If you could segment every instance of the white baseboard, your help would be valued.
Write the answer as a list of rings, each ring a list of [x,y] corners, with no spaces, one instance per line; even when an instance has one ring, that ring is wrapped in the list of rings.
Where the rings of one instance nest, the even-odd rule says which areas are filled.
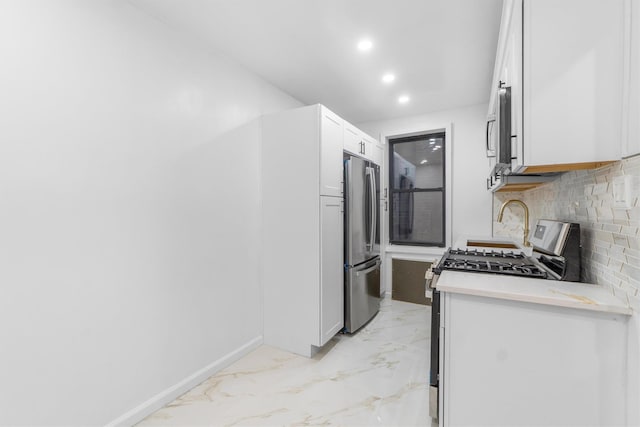
[[[201,383],[217,372],[230,365],[258,347],[263,343],[263,336],[258,336],[240,347],[208,365],[151,398],[107,424],[106,427],[132,426],[133,425],[177,398],[183,394]]]

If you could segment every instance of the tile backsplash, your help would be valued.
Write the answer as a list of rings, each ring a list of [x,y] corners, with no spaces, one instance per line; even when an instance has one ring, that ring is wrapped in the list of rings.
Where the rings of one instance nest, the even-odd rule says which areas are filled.
[[[518,199],[523,201],[529,206],[531,227],[535,224],[535,220],[542,218],[547,219],[566,220],[579,223],[581,227],[582,257],[582,281],[610,286],[613,292],[627,298],[630,304],[636,311],[640,311],[640,213],[639,190],[631,196],[631,208],[626,209],[614,207],[614,196],[613,183],[616,178],[628,175],[633,176],[635,180],[640,180],[640,155],[594,170],[567,172],[551,183],[525,192],[506,192],[494,193],[493,216],[493,228],[495,236],[507,236],[520,241],[523,235],[523,209],[515,204],[506,208],[502,224],[497,222],[497,214],[502,203],[509,199]]]

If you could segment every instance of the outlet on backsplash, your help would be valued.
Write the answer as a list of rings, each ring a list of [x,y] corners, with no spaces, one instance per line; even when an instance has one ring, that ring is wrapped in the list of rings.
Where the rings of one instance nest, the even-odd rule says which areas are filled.
[[[493,235],[507,237],[517,240],[521,238],[523,230],[523,212],[519,209],[506,209],[502,224],[497,222],[497,214],[502,203],[510,199],[520,199],[528,205],[530,212],[531,229],[537,219],[548,219],[565,220],[580,223],[581,229],[583,278],[589,282],[611,286],[613,293],[624,292],[636,311],[640,311],[640,223],[639,187],[635,183],[640,181],[640,156],[634,156],[599,169],[567,172],[552,182],[525,192],[494,192]]]
[[[614,178],[613,183],[614,208],[630,209],[635,205],[638,199],[638,194],[640,191],[640,177],[629,175],[619,176]]]

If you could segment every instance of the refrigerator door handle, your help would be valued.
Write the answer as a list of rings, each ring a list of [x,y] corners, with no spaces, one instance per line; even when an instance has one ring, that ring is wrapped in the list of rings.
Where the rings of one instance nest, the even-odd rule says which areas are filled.
[[[345,188],[344,192],[345,202],[344,210],[348,213],[345,217],[344,230],[346,237],[351,231],[350,205],[353,198],[353,191],[351,187],[352,177],[352,162],[349,158],[344,161],[344,182]],[[345,263],[349,264],[353,261],[351,256],[352,252],[352,238],[345,238]]]
[[[356,271],[356,276],[358,276],[361,274],[367,274],[379,268],[381,262],[380,260],[376,260],[375,264],[372,266],[364,270],[360,270]]]
[[[365,170],[365,183],[366,181],[365,202],[366,200],[366,193],[369,192],[369,203],[365,207],[365,226],[367,222],[367,220],[370,221],[369,226],[368,233],[365,234],[366,242],[365,240],[366,250],[370,252],[373,250],[374,237],[372,233],[373,215],[371,200],[373,198],[371,182],[372,176],[372,169],[366,165]]]
[[[371,176],[372,194],[371,198],[372,210],[372,243],[371,241],[372,249],[375,244],[377,236],[376,234],[377,230],[378,212],[377,199],[378,201],[377,192],[378,190],[376,186],[376,179],[375,169],[371,167]]]
[[[370,191],[371,193],[369,210],[370,208],[370,217],[371,221],[370,226],[370,250],[374,250],[373,249],[375,242],[376,216],[376,211],[375,206],[376,202],[375,185],[375,173],[373,168],[369,167],[368,170],[369,182]]]

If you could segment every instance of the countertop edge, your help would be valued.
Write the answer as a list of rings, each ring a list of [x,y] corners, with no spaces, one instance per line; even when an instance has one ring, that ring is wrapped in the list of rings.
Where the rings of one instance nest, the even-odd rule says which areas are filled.
[[[566,300],[562,300],[540,296],[531,296],[511,294],[497,291],[471,289],[467,287],[458,287],[450,285],[437,285],[437,289],[443,292],[448,292],[467,295],[494,298],[498,299],[515,301],[552,306],[571,308],[608,313],[619,314],[630,316],[634,313],[630,307],[596,304],[588,304]]]

